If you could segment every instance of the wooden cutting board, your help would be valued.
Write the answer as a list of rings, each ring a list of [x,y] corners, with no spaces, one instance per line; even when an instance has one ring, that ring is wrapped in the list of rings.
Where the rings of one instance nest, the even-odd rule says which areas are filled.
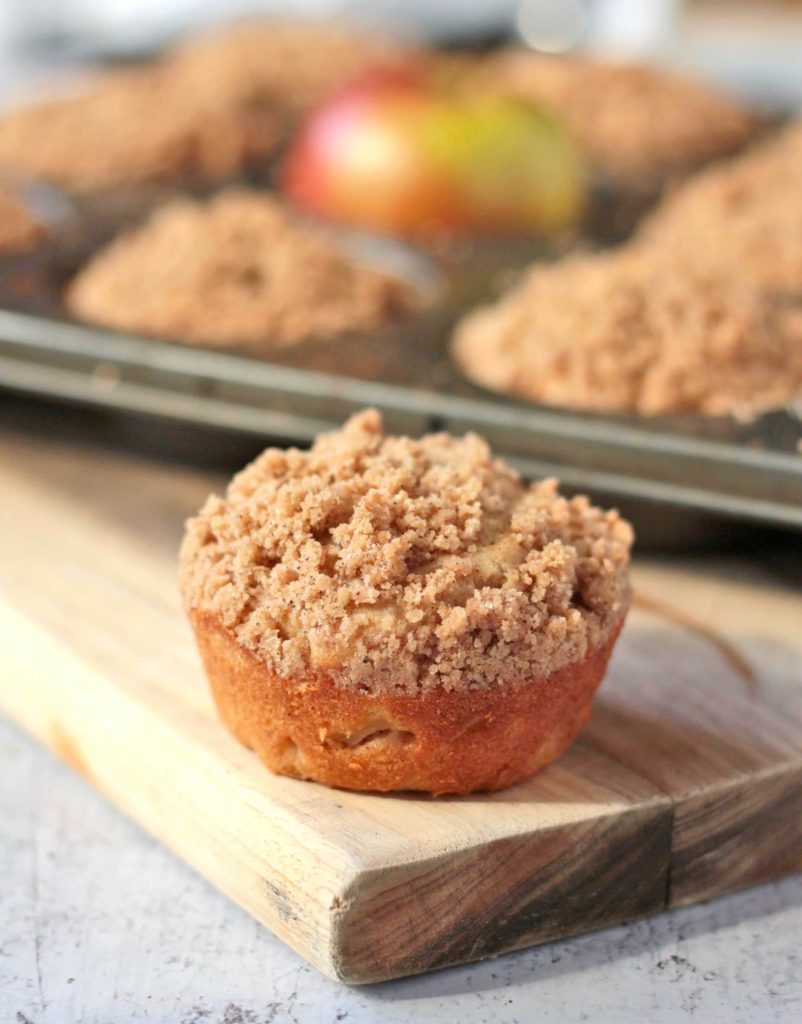
[[[529,782],[498,794],[446,799],[352,794],[272,776],[222,729],[215,716],[175,591],[175,554],[183,518],[195,510],[211,485],[209,476],[49,442],[0,437],[0,636],[5,664],[0,680],[0,707],[145,827],[325,973],[348,982],[370,982],[432,969],[600,927],[780,876],[802,866],[802,593],[755,564],[708,560],[707,566],[644,562],[636,570],[637,601],[584,736],[559,762]]]

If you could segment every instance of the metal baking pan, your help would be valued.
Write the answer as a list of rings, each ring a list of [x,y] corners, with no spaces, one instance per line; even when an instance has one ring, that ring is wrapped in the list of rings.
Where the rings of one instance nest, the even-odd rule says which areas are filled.
[[[354,236],[348,240],[370,261],[395,267],[398,272],[434,291],[434,301],[405,325],[370,336],[307,344],[261,356],[195,348],[90,327],[72,321],[60,301],[63,284],[98,245],[176,190],[169,189],[111,196],[77,205],[63,221],[50,244],[30,256],[0,262],[0,386],[15,391],[158,417],[179,423],[302,442],[339,423],[350,413],[370,405],[381,408],[391,429],[416,434],[433,429],[481,432],[497,453],[506,456],[527,476],[558,475],[567,487],[625,501],[802,529],[802,421],[790,411],[778,410],[749,423],[689,416],[656,419],[576,413],[544,407],[483,391],[463,378],[448,358],[447,345],[452,324],[466,308],[497,291],[512,270],[539,256],[553,256],[558,247],[531,242],[489,244],[440,254],[424,254],[387,241]]]

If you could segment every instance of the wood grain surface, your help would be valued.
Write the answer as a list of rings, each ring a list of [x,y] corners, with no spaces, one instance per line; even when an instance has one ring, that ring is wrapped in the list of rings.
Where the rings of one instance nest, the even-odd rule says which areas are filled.
[[[528,783],[498,794],[454,799],[345,793],[270,775],[217,722],[175,591],[175,554],[183,520],[218,481],[197,472],[24,439],[0,442],[0,528],[5,541],[0,573],[0,639],[7,661],[0,679],[0,706],[150,831],[328,975],[352,982],[375,981],[477,958],[655,912],[670,903],[692,902],[802,867],[802,593],[762,582],[759,573],[729,577],[648,562],[636,570],[638,600],[584,737],[559,762]]]

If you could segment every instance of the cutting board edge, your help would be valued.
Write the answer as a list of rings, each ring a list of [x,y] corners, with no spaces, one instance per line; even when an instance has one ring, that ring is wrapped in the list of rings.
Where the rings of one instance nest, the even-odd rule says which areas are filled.
[[[281,872],[263,855],[260,866],[248,865],[242,875],[250,878],[250,884],[228,884],[220,872],[204,864],[191,843],[175,842],[172,831],[167,835],[154,824],[154,818],[139,812],[125,796],[116,778],[114,766],[98,770],[97,757],[87,755],[87,745],[81,742],[81,731],[73,726],[65,727],[51,715],[46,704],[42,703],[40,720],[21,714],[19,706],[3,698],[3,687],[0,679],[0,713],[33,738],[103,797],[108,800],[147,833],[159,841],[210,884],[219,889],[328,977],[336,980],[334,927],[343,892],[360,877],[364,867],[345,851],[335,870],[293,835],[288,836],[289,842],[306,856],[316,857],[321,870],[314,874],[315,899],[307,898],[307,906],[313,905],[318,911],[309,917],[301,932],[297,926],[299,901],[282,882]],[[82,673],[100,676],[76,657],[66,645],[0,599],[0,608],[5,616],[10,612],[16,633],[24,641],[21,645],[31,652],[27,657],[39,663],[56,653],[65,665]],[[4,638],[4,621],[7,629],[9,620],[0,615],[0,646]],[[313,940],[302,937],[311,927],[315,936]],[[117,692],[120,701],[129,700],[124,692]],[[34,670],[26,673],[27,679],[37,678]],[[180,803],[180,794],[176,792],[173,803]],[[18,660],[11,662],[13,670],[21,664]],[[92,746],[94,756],[99,748]],[[222,857],[215,862],[222,865]]]
[[[448,853],[404,865],[395,865],[361,872],[343,894],[333,933],[333,957],[337,980],[350,984],[370,984],[495,956],[505,952],[603,928],[658,913],[667,906],[673,814],[670,798],[657,794],[616,813],[608,813],[503,838],[466,850],[457,858]],[[455,870],[463,881],[468,876],[457,915],[448,928],[423,946],[416,940],[425,930],[440,868],[444,869],[443,892],[452,893]],[[388,915],[394,928],[411,916],[406,941],[404,930],[388,933],[381,922]],[[506,859],[497,892],[492,886],[499,850]],[[403,898],[396,903],[391,894],[403,884]],[[425,898],[417,922],[412,909],[421,907],[421,889]],[[438,923],[450,918],[435,906]],[[482,934],[492,934],[493,946],[482,943]],[[581,855],[573,861],[568,852],[581,847]],[[632,877],[640,874],[640,884],[632,885]],[[604,904],[613,897],[614,907]],[[563,900],[566,889],[573,895]]]
[[[711,785],[675,800],[675,821],[668,904],[671,908],[689,905],[771,881],[802,871],[802,759],[802,754],[738,779]],[[712,804],[721,822],[713,835],[707,830],[696,840],[693,832]]]

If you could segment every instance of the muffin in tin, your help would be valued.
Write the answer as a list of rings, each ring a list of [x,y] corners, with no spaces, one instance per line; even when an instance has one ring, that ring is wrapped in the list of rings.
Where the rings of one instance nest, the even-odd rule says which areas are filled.
[[[653,248],[635,246],[600,254],[572,256],[558,263],[534,265],[519,286],[493,304],[471,312],[456,326],[451,355],[466,376],[485,387],[551,405],[609,413],[635,413],[647,416],[687,414],[750,417],[763,410],[780,406],[802,393],[802,312],[798,305],[782,303],[735,276],[670,260]]]
[[[387,435],[375,410],[354,416],[341,430],[319,437],[310,451],[268,449],[232,481],[224,497],[211,496],[197,517],[189,521],[181,553],[181,590],[209,680],[224,724],[274,772],[345,788],[376,791],[417,790],[439,794],[498,789],[525,778],[553,760],[570,744],[584,723],[628,608],[631,527],[614,512],[594,508],[585,497],[561,498],[553,479],[527,485],[476,436],[433,434],[418,440]]]
[[[537,103],[562,117],[599,172],[614,183],[642,189],[646,180],[654,183],[740,148],[756,130],[755,120],[740,104],[707,85],[658,68],[632,63],[613,63],[587,57],[546,55],[511,47],[490,55],[477,73],[482,88],[498,90]]]
[[[221,98],[201,96],[182,86],[164,67],[158,66],[99,74],[66,94],[12,109],[0,117],[0,169],[43,180],[76,193],[118,186],[191,178],[220,179],[234,175],[248,166],[264,164],[280,143],[280,120],[273,110],[223,102]]]
[[[325,231],[301,221],[270,193],[230,188],[208,201],[175,200],[159,208],[145,224],[122,233],[106,247],[99,250],[70,283],[65,294],[66,307],[77,318],[126,332],[150,335],[196,345],[234,346],[268,350],[341,335],[369,332],[393,324],[416,309],[419,295],[410,283],[357,261]]]
[[[796,122],[778,135],[738,157],[710,169],[691,179],[664,200],[641,226],[636,242],[661,250],[673,262],[730,274],[734,279],[778,294],[802,296],[802,122]]]
[[[286,114],[301,114],[323,100],[327,94],[354,76],[375,65],[413,55],[403,42],[391,41],[377,33],[338,22],[252,18],[227,26],[213,28],[189,37],[168,51],[165,61],[177,83],[194,94],[214,98],[225,103],[259,105]]]
[[[217,28],[177,46],[160,59],[137,67],[89,76],[82,84],[55,90],[50,98],[18,106],[0,116],[0,168],[44,180],[77,193],[140,183],[193,180],[222,180],[255,170],[265,173],[293,121],[328,89],[388,54],[389,46],[368,35],[332,25],[262,20],[228,29]]]

